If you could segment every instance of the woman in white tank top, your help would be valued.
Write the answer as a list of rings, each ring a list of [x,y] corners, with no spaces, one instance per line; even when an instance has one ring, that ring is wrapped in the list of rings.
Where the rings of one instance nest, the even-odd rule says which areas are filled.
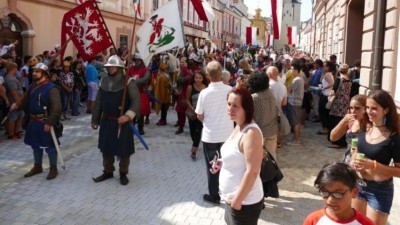
[[[259,175],[263,154],[263,137],[260,129],[253,120],[254,108],[253,100],[247,89],[241,88],[235,88],[228,94],[228,113],[231,119],[237,124],[234,130],[228,139],[221,148],[221,159],[213,165],[212,172],[217,172],[220,167],[219,183],[219,187],[221,194],[221,198],[226,201],[225,214],[225,220],[228,225],[241,224],[252,225],[256,225],[262,209],[264,196],[263,191],[262,182]]]

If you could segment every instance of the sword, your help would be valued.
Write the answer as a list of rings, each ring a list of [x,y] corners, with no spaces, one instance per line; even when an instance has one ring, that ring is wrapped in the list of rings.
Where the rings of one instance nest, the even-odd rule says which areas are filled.
[[[2,125],[7,121],[10,111],[4,118],[1,123],[0,125]]]
[[[52,125],[50,131],[55,147],[57,152],[60,160],[61,166],[65,171],[65,166],[64,162],[60,148],[60,146],[59,146],[57,138],[55,134],[54,128]],[[45,113],[46,119],[48,114],[47,111],[47,106],[45,106],[43,108]]]
[[[155,96],[150,93],[150,91],[147,91],[147,94],[150,99],[154,101],[158,104],[161,105],[160,99],[159,101],[156,97],[155,99]]]
[[[146,150],[149,150],[149,148],[147,144],[143,138],[138,131],[133,123],[130,123],[130,126],[133,132],[137,137],[143,145]]]
[[[51,130],[50,131],[54,144],[60,160],[61,166],[65,171],[65,166],[63,158],[61,152],[60,147],[58,143],[58,141],[55,134],[54,128],[55,127],[51,126]]]
[[[14,109],[10,109],[6,116],[5,116],[1,122],[0,126],[1,125],[2,125],[7,121],[10,114],[13,110]]]

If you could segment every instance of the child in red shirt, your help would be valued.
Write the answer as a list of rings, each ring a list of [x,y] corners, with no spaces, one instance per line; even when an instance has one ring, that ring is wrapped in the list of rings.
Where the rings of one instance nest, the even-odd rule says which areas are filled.
[[[364,215],[351,207],[352,198],[356,197],[358,193],[357,182],[362,181],[354,170],[348,165],[344,163],[334,163],[323,167],[323,168],[319,173],[314,183],[314,186],[319,189],[319,192],[327,206],[323,209],[318,210],[308,215],[302,225],[338,225],[342,224],[347,225],[375,225],[375,223]]]

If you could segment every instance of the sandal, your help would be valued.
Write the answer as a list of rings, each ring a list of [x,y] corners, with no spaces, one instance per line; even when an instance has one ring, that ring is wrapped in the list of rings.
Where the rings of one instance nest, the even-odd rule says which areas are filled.
[[[196,149],[193,147],[191,151],[191,156],[192,160],[195,160],[196,158],[197,149]]]
[[[329,148],[340,149],[341,147],[341,146],[333,144],[331,145],[326,146]]]

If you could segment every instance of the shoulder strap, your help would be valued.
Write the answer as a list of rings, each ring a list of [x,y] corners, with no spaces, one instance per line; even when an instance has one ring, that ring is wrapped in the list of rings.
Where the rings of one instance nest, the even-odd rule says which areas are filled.
[[[257,124],[253,123],[252,124],[248,124],[241,132],[240,130],[241,134],[240,137],[245,133],[251,128],[255,128],[262,134],[261,130],[260,129]]]

